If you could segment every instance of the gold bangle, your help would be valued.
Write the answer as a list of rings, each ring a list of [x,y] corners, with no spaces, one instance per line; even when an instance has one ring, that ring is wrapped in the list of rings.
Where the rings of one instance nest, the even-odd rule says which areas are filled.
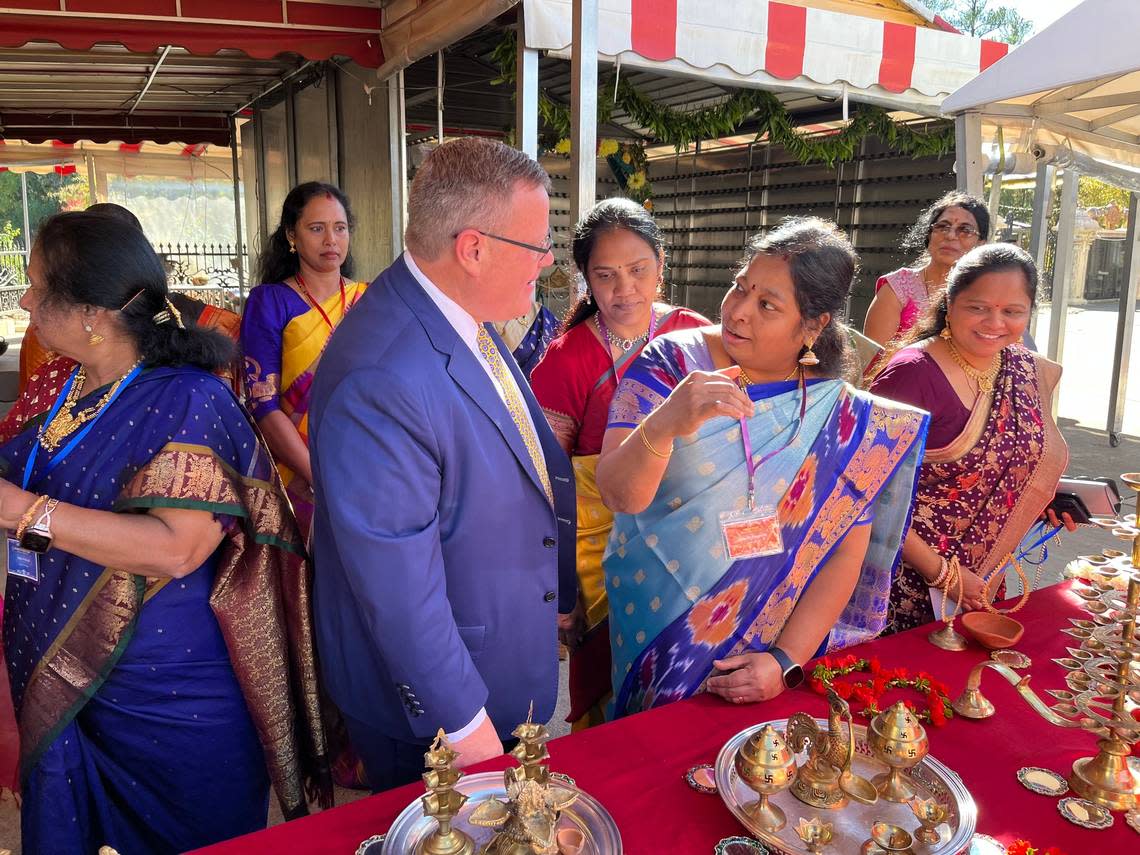
[[[17,540],[21,539],[25,531],[31,524],[40,507],[48,500],[48,496],[44,495],[39,495],[32,503],[19,520],[15,533]]]
[[[668,460],[671,456],[672,448],[670,445],[670,451],[667,453],[663,453],[654,448],[645,434],[642,423],[636,430],[639,435],[644,447],[656,457]]]

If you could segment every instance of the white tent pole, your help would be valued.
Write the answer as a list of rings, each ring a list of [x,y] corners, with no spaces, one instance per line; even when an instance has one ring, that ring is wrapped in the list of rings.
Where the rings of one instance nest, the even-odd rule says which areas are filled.
[[[1140,219],[1140,193],[1132,192],[1130,197],[1124,270],[1126,277],[1122,284],[1117,322],[1113,367],[1111,376],[1107,427],[1110,445],[1116,448],[1123,426],[1130,358],[1134,334],[1137,293],[1140,280],[1140,229],[1137,224]]]
[[[525,30],[522,24],[521,15],[526,14],[520,6],[520,24],[517,33],[516,90],[516,108],[515,139],[516,145],[521,151],[535,159],[538,157],[538,86],[539,74],[538,51],[525,46]]]
[[[1063,175],[1063,182],[1056,254],[1053,275],[1052,300],[1047,354],[1050,359],[1061,363],[1063,353],[1070,287],[1070,282],[1074,245],[1079,175],[1074,169],[1066,169]],[[1054,397],[1054,411],[1058,401]]]
[[[392,253],[394,259],[403,252],[403,239],[407,202],[407,176],[404,72],[402,70],[387,79],[388,98],[389,156],[389,166],[391,193],[390,221]]]
[[[1033,258],[1039,272],[1045,270],[1045,253],[1048,241],[1049,221],[1052,207],[1053,189],[1056,168],[1047,164],[1040,164],[1037,168],[1033,202],[1033,209],[1029,253]],[[1036,341],[1038,315],[1035,309],[1030,322],[1030,334]]]
[[[571,139],[572,161],[570,196],[570,220],[572,227],[593,206],[596,196],[597,102],[597,36],[598,0],[573,0],[573,22],[571,68],[572,87],[571,92]]]
[[[979,113],[965,113],[955,117],[957,188],[980,198],[982,194],[983,171],[984,167],[982,152],[981,117]]]
[[[445,63],[443,51],[441,50],[437,52],[437,140],[440,145],[444,142],[444,96],[445,74]]]

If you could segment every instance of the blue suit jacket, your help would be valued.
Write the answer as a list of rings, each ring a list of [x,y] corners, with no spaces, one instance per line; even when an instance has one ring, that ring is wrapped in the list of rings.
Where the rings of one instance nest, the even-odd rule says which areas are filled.
[[[556,704],[558,671],[556,612],[570,612],[576,602],[575,547],[576,502],[571,467],[510,353],[491,331],[526,400],[543,449],[556,503],[552,510],[518,431],[482,366],[400,259],[379,276],[338,328],[322,357],[314,384],[309,432],[316,491],[315,544],[315,624],[322,674],[331,697],[346,714],[394,738],[412,742],[464,727],[484,705],[502,737],[525,719],[532,699],[536,721],[548,721]]]

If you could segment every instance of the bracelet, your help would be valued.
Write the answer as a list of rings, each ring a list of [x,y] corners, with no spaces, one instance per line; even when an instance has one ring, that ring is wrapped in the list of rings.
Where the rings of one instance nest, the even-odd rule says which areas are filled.
[[[652,453],[656,457],[668,460],[671,456],[672,450],[671,446],[669,453],[663,453],[654,448],[648,439],[640,424],[636,430],[636,431],[640,436],[641,441],[646,449]]]
[[[42,526],[46,526],[50,528],[52,514],[60,503],[58,499],[52,498],[48,498],[42,510],[32,527],[33,529]]]
[[[26,529],[30,526],[40,507],[47,502],[49,497],[45,495],[39,495],[24,513],[18,523],[15,534],[17,540],[21,539]]]
[[[940,556],[940,569],[938,575],[933,580],[928,583],[929,587],[942,588],[947,582],[951,572],[949,564],[944,556]]]

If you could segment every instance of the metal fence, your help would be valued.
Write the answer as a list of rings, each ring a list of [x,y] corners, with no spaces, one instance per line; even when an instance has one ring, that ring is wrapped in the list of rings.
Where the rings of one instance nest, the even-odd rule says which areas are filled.
[[[230,244],[203,244],[159,243],[154,247],[166,270],[170,289],[184,293],[207,304],[229,309],[240,313],[246,290],[239,275],[237,248]],[[22,242],[17,240],[0,241],[0,313],[19,309],[18,303],[28,285],[27,274],[27,252]]]
[[[244,289],[239,272],[239,261],[237,247],[231,244],[176,244],[160,243],[154,246],[167,271],[169,287],[203,302],[240,313],[244,299]],[[244,268],[248,271],[248,260]]]

